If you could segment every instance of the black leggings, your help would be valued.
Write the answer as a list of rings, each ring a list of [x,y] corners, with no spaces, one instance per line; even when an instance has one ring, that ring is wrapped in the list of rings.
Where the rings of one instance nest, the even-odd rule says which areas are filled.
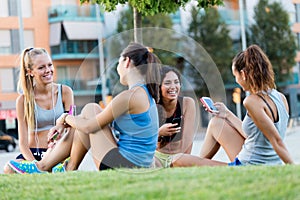
[[[119,149],[117,148],[113,148],[115,149],[112,149],[106,154],[102,160],[101,164],[100,162],[99,170],[103,170],[119,168],[138,168],[138,166],[137,166],[125,158],[119,153]]]

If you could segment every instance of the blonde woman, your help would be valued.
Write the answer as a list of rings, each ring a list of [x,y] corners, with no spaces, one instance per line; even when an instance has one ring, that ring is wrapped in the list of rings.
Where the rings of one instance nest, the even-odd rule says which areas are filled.
[[[30,161],[41,160],[41,159],[47,150],[48,146],[48,131],[54,126],[56,121],[64,112],[68,111],[70,107],[74,102],[72,89],[65,85],[58,84],[53,82],[54,67],[50,56],[44,48],[27,48],[22,52],[21,57],[19,80],[19,90],[21,93],[16,102],[16,107],[18,124],[19,144],[21,154],[15,158],[19,161],[24,160]],[[6,165],[3,173],[8,173],[12,172],[8,166]]]

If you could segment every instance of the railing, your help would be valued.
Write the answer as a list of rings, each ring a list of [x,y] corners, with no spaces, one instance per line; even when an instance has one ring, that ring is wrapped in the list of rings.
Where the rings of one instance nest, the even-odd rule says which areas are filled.
[[[67,40],[63,40],[59,45],[51,47],[51,53],[53,60],[62,59],[68,59],[72,58],[79,59],[83,59],[87,57],[98,58],[98,55],[99,57],[97,45],[98,45],[97,41],[85,41]]]
[[[71,21],[95,21],[97,20],[96,15],[96,10],[95,5],[84,5],[80,6],[74,5],[56,5],[58,6],[53,6],[49,8],[48,13],[48,19],[50,23],[66,20]],[[102,11],[101,10],[100,18],[103,23],[104,20],[104,16]]]

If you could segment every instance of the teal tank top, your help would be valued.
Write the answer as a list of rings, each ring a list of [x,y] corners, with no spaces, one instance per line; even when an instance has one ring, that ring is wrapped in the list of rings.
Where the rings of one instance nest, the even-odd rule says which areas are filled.
[[[150,104],[149,109],[145,112],[137,114],[124,114],[120,116],[114,120],[113,125],[116,130],[120,132],[119,139],[117,143],[121,155],[136,165],[142,167],[150,167],[152,163],[157,143],[159,123],[158,122],[158,114],[156,105],[154,100],[151,96],[146,86],[144,85],[140,85],[147,93]]]

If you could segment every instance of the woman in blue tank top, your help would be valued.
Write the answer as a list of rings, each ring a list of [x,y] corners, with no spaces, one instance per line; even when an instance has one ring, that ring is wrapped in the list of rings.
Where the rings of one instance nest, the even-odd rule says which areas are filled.
[[[81,161],[90,147],[91,149],[96,167],[100,170],[120,168],[150,167],[152,164],[158,136],[158,117],[156,105],[159,97],[160,71],[160,61],[156,56],[143,45],[136,43],[131,43],[123,51],[119,59],[119,63],[117,69],[120,79],[121,84],[128,86],[128,89],[119,94],[102,110],[98,104],[91,103],[86,105],[82,110],[81,114],[77,116],[73,116],[64,114],[57,120],[57,124],[63,125],[75,129],[74,138],[69,161],[63,166],[68,170],[74,170],[78,168]],[[10,165],[16,172],[23,173],[38,173],[44,171],[48,171],[65,158],[55,154],[55,147],[50,157],[55,157],[56,162],[50,162],[43,158],[40,162],[24,163],[19,163],[10,161]],[[110,125],[113,121],[114,128],[120,132],[120,136],[118,142],[114,137]]]

